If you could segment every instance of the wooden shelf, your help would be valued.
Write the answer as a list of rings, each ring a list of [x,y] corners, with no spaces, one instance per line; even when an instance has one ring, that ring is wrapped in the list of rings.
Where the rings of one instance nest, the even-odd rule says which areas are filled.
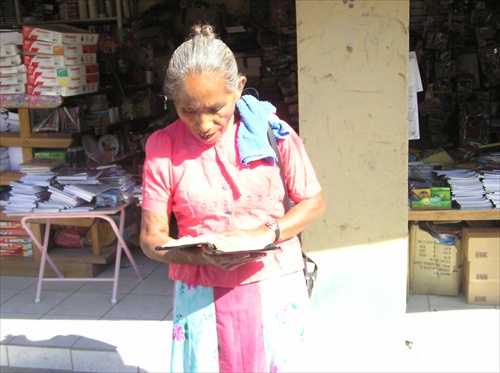
[[[51,134],[45,133],[33,134],[29,137],[21,137],[18,133],[17,137],[12,135],[4,136],[2,132],[2,136],[0,136],[0,146],[11,147],[34,148],[68,148],[73,143],[73,139],[71,134]]]
[[[496,209],[486,210],[450,210],[410,210],[408,213],[408,221],[457,221],[490,220],[500,220],[500,210]]]

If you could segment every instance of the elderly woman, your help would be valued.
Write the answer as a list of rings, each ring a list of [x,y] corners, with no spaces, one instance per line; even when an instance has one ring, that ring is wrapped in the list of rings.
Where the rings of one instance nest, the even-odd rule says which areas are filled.
[[[313,168],[301,140],[289,125],[276,116],[274,106],[250,96],[241,96],[247,79],[239,73],[233,53],[214,33],[211,25],[194,25],[190,38],[176,49],[167,67],[164,88],[166,95],[174,104],[179,118],[167,127],[152,134],[147,142],[144,167],[141,235],[141,245],[146,255],[155,260],[169,263],[169,278],[175,279],[171,371],[278,372],[297,368],[296,362],[303,359],[304,327],[308,317],[309,301],[304,279],[300,240],[297,236],[311,221],[321,216],[325,208],[325,202]],[[205,246],[159,251],[155,247],[172,244],[169,228],[171,213],[177,218],[180,242],[187,237],[211,240],[215,237],[246,247],[258,247],[267,242],[274,243],[282,249],[276,253],[247,252],[218,255],[213,253]],[[276,137],[289,194],[295,206],[285,213],[285,192],[275,154],[266,136],[270,124]]]

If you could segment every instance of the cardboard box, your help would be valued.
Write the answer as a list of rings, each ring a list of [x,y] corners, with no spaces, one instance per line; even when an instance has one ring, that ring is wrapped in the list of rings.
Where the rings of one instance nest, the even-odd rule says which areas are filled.
[[[19,55],[16,55],[12,56],[0,57],[0,67],[2,67],[13,66],[22,64],[21,56]]]
[[[26,91],[26,85],[24,84],[18,84],[14,85],[9,85],[1,86],[0,89],[0,94],[18,94],[25,93]]]
[[[23,42],[23,51],[28,52],[44,54],[54,55],[77,56],[88,53],[97,53],[96,45],[90,45],[86,44],[80,45],[73,45],[53,43],[44,41],[40,41],[28,39],[24,39]]]
[[[15,73],[17,74],[12,74],[8,75],[4,74],[0,75],[0,86],[11,85],[26,84],[27,80],[26,73]]]
[[[411,201],[411,208],[415,210],[440,209],[451,209],[451,193],[449,187],[430,187],[430,197],[424,197],[417,201]]]
[[[410,273],[410,293],[457,296],[460,294],[460,290],[462,279],[462,260],[461,241],[457,240],[454,245],[447,245],[441,244],[429,233],[419,228],[418,224],[413,224],[410,229],[409,243]]]
[[[4,67],[0,67],[0,75],[7,75],[21,73],[26,73],[27,71],[27,69],[25,65],[23,64],[19,65],[9,66]]]
[[[462,235],[464,254],[469,261],[476,260],[500,260],[500,229],[496,228],[470,228],[463,228]]]
[[[57,86],[45,86],[39,85],[37,86],[29,84],[25,85],[26,89],[26,93],[33,95],[46,95],[65,96],[63,97],[90,93],[97,92],[99,87],[99,83],[92,83],[79,86],[72,87],[66,86],[67,87]]]
[[[99,73],[99,68],[98,64],[79,64],[81,65],[65,66],[54,67],[46,66],[38,66],[32,65],[28,66],[27,73],[29,75],[48,77],[71,77],[84,76],[87,74]]]
[[[87,74],[82,76],[57,77],[43,76],[36,76],[28,75],[28,84],[34,86],[57,87],[73,87],[82,86],[86,84],[99,83],[99,74]]]
[[[36,66],[32,65],[28,66],[28,70],[27,74],[28,78],[28,84],[36,85],[57,86],[73,86],[98,82],[99,80],[98,72],[99,68],[97,64],[89,64],[85,65],[64,66],[58,67]]]
[[[23,56],[24,65],[29,66],[33,65],[34,66],[59,67],[57,66],[71,66],[85,64],[91,64],[96,63],[97,59],[96,53],[91,53],[72,56],[56,55],[39,54],[31,53],[32,54],[25,53]]]
[[[23,38],[50,42],[60,44],[78,45],[87,44],[97,44],[99,34],[89,32],[85,30],[72,26],[64,24],[53,24],[51,25],[35,26],[23,25],[22,30]]]
[[[486,282],[490,281],[499,282],[500,280],[500,260],[474,260],[470,261],[464,261],[464,275],[469,281],[482,282]]]
[[[465,299],[468,304],[489,305],[500,305],[500,282],[498,281],[479,282],[473,281],[468,281],[464,280],[463,292]]]
[[[14,56],[20,54],[21,52],[21,47],[18,45],[13,44],[9,44],[7,45],[0,45],[0,57]]]

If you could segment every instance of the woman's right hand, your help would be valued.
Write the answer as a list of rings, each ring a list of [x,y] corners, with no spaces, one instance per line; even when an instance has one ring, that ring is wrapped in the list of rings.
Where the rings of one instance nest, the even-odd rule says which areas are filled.
[[[204,263],[203,264],[216,266],[217,267],[229,271],[231,271],[243,265],[248,263],[262,258],[268,254],[262,253],[243,253],[219,254],[215,254],[204,245],[197,250],[201,251],[200,254],[203,259]]]

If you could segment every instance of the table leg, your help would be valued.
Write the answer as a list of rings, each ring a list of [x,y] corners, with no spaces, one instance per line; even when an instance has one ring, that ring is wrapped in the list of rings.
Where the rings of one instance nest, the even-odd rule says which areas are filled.
[[[123,231],[124,225],[125,213],[124,208],[120,213],[120,228],[117,227],[115,221],[110,216],[104,215],[98,217],[104,220],[108,221],[116,236],[117,240],[117,249],[115,261],[115,267],[113,284],[112,297],[111,302],[116,303],[116,298],[118,287],[120,269],[121,261],[122,249],[126,254],[139,279],[142,280],[142,274],[129,250],[127,245],[123,237]]]
[[[43,240],[43,244],[40,243],[31,230],[29,226],[26,222],[27,218],[22,218],[21,223],[31,238],[33,242],[42,253],[40,263],[35,302],[38,303],[41,301],[41,293],[44,274],[46,260],[59,278],[63,277],[62,273],[61,273],[47,254],[50,235],[51,220],[47,218]]]

